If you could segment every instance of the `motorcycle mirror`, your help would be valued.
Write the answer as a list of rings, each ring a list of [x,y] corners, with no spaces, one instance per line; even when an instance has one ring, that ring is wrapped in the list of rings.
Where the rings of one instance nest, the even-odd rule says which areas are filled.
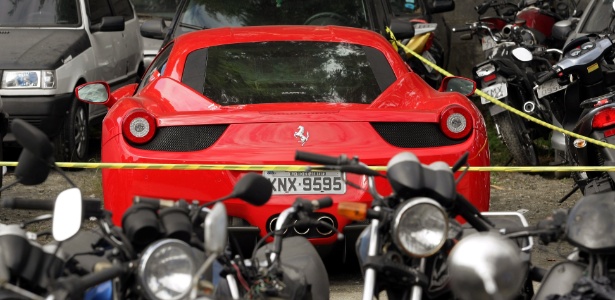
[[[527,62],[532,61],[533,57],[532,53],[527,49],[523,47],[518,47],[512,50],[512,52],[513,57],[514,57],[518,60],[523,62]]]
[[[272,194],[273,187],[270,181],[261,175],[254,173],[248,173],[242,177],[235,185],[232,194],[224,198],[228,199],[233,198],[239,198],[255,206],[262,206],[269,200]]]
[[[52,225],[52,234],[55,240],[59,242],[64,241],[72,237],[80,230],[82,221],[82,198],[80,190],[77,188],[70,188],[60,193],[55,201]]]
[[[476,83],[472,80],[467,78],[461,77],[445,77],[443,80],[439,89],[440,92],[458,92],[468,97],[474,94],[476,87]]]
[[[206,255],[218,255],[224,251],[227,240],[227,215],[225,207],[223,203],[219,202],[218,201],[207,215],[204,222],[204,236]]]
[[[47,136],[39,129],[21,119],[14,119],[11,124],[11,129],[17,141],[23,148],[18,160],[18,164],[15,170],[15,175],[19,183],[26,185],[34,185],[39,184],[45,181],[50,171],[50,165],[54,163],[53,152],[53,147]]]
[[[464,237],[452,250],[448,258],[449,273],[451,288],[456,296],[464,300],[475,299],[499,299],[503,300],[512,299],[517,296],[527,272],[527,263],[522,260],[519,248],[511,241],[495,233],[481,232]]]
[[[78,86],[75,90],[76,95],[78,99],[86,103],[103,104],[107,103],[109,101],[110,89],[108,85],[104,83],[100,82],[91,82],[93,83],[88,83]]]

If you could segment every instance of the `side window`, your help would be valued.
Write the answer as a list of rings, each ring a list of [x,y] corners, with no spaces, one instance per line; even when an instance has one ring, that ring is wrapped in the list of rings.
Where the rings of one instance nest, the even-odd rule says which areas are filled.
[[[112,12],[110,7],[108,1],[104,0],[90,0],[87,2],[88,10],[88,16],[89,14],[91,24],[95,24],[100,23],[103,17],[108,16],[112,16]]]
[[[119,16],[123,16],[125,20],[133,19],[134,15],[130,2],[129,1],[129,0],[111,0],[111,7],[112,5],[114,11],[114,15]]]
[[[161,76],[165,69],[168,61],[168,59],[174,44],[169,44],[169,45],[162,50],[162,51],[152,63],[147,71],[144,75],[139,85],[138,90],[140,90],[150,82]]]

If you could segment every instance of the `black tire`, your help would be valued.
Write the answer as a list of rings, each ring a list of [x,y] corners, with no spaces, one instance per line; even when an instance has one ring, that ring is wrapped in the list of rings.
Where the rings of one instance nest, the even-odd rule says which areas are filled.
[[[499,132],[504,143],[508,149],[514,161],[521,166],[534,166],[538,165],[538,158],[535,146],[534,146],[523,121],[521,117],[508,112],[503,112],[492,117],[494,122],[499,129]]]
[[[89,135],[89,127],[87,105],[74,98],[70,111],[64,120],[63,129],[60,135],[56,137],[54,141],[56,154],[55,155],[56,161],[71,162],[82,162],[86,161],[88,157]]]

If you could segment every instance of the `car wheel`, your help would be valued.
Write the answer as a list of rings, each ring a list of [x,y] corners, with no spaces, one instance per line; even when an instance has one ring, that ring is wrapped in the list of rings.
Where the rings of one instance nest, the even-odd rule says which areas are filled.
[[[60,135],[55,139],[56,153],[56,161],[77,162],[81,162],[86,161],[88,153],[89,135],[87,105],[75,99],[67,116],[64,122],[63,129]]]
[[[494,123],[497,124],[502,139],[514,160],[521,166],[534,166],[538,165],[538,159],[535,147],[531,140],[521,117],[508,112],[504,112],[493,116]]]

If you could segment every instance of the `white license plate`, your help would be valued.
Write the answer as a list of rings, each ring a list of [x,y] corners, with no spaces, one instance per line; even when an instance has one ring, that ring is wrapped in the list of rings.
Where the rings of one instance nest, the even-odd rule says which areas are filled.
[[[542,98],[547,95],[552,94],[566,88],[567,86],[568,85],[560,86],[557,79],[557,78],[553,79],[552,79],[537,87],[536,91],[538,98]]]
[[[481,89],[483,92],[489,95],[494,98],[499,99],[503,98],[508,96],[507,89],[507,84],[505,83],[498,83]],[[490,103],[490,101],[483,97],[481,97],[481,103],[484,104]]]
[[[426,33],[435,31],[437,27],[437,23],[418,23],[413,25],[415,32],[415,36],[417,36]]]
[[[495,41],[491,36],[483,36],[481,42],[482,46],[482,50],[485,51],[493,48],[497,46],[498,45]]]
[[[343,179],[343,174],[339,171],[322,171],[300,172],[274,171],[264,171],[263,176],[267,178],[273,185],[273,195],[284,194],[344,194],[346,191],[346,185]]]
[[[435,58],[427,51],[422,54],[423,57],[434,64],[435,64]],[[428,64],[423,62],[423,63],[428,73],[432,72],[433,68],[429,65]]]

